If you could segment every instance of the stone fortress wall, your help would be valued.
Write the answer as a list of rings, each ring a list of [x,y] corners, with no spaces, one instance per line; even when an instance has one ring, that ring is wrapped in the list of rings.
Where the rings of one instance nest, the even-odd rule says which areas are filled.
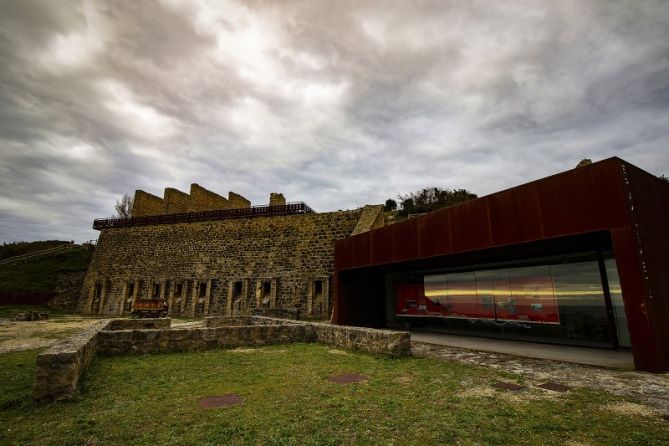
[[[154,195],[141,190],[136,190],[132,214],[136,217],[154,215],[181,213],[228,209],[247,208],[251,206],[250,201],[241,195],[231,191],[226,198],[204,188],[193,182],[189,194],[174,188],[165,188],[163,198]],[[270,204],[286,204],[284,198],[282,202],[278,201]],[[272,194],[272,197],[276,195],[284,197],[280,194]]]
[[[334,269],[334,244],[336,240],[383,225],[382,205],[346,211],[233,219],[111,228],[102,230],[83,286],[79,309],[82,313],[120,316],[129,314],[135,301],[142,299],[163,299],[168,302],[169,314],[196,317],[211,315],[237,316],[282,309],[293,309],[303,317],[314,319],[329,319],[332,306],[332,276]],[[160,213],[215,209],[220,205],[247,206],[248,200],[231,192],[227,200],[193,183],[190,194],[166,188],[164,200],[137,190],[132,216],[143,215],[162,209]],[[284,195],[273,193],[270,199],[271,204],[285,204]]]

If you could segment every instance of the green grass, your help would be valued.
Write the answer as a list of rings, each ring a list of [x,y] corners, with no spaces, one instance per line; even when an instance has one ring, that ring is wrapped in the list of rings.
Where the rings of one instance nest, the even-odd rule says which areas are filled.
[[[24,263],[18,262],[0,266],[0,290],[9,291],[49,292],[54,290],[57,276],[64,273],[87,271],[93,251],[85,247],[77,247],[57,254],[44,256]]]
[[[3,243],[0,247],[0,260],[16,256],[48,249],[70,243],[69,241],[51,240],[45,241],[23,242]]]
[[[257,445],[374,445],[378,444],[419,445],[439,444],[486,445],[527,444],[563,445],[567,440],[589,445],[669,445],[669,425],[660,419],[621,415],[601,408],[604,404],[622,400],[609,394],[582,389],[554,398],[547,398],[538,390],[530,390],[517,400],[508,398],[503,391],[480,397],[462,396],[461,391],[473,388],[488,389],[491,382],[501,379],[523,382],[515,375],[457,363],[415,358],[396,360],[361,354],[334,354],[326,347],[314,344],[295,344],[262,348],[249,353],[228,351],[105,358],[95,358],[84,379],[81,394],[68,402],[30,403],[29,396],[36,351],[0,355],[0,444],[63,445]],[[246,400],[242,406],[204,410],[197,407],[197,398],[235,392]],[[369,376],[368,383],[340,386],[326,381],[328,375],[355,371]]]

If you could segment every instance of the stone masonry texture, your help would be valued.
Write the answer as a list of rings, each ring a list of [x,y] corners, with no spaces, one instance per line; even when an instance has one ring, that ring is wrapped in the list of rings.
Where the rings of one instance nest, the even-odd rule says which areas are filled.
[[[108,320],[101,320],[83,332],[65,339],[51,347],[37,356],[36,374],[33,391],[33,399],[56,399],[70,396],[76,392],[82,374],[94,356],[97,345],[97,338],[99,331],[107,325]]]
[[[341,348],[353,349],[363,352],[397,357],[410,355],[410,334],[406,332],[343,326],[333,326],[326,324],[261,317],[207,317],[204,322],[204,327],[172,328],[170,319],[124,319],[100,320],[84,332],[67,338],[38,355],[33,395],[35,399],[57,399],[69,397],[77,392],[81,376],[95,354],[106,355],[116,355],[198,351],[211,349],[299,342],[317,342]]]
[[[234,192],[229,192],[227,199],[215,193],[204,188],[196,183],[191,184],[190,193],[186,193],[174,188],[165,188],[163,198],[154,195],[141,190],[136,190],[133,203],[132,216],[137,217],[156,215],[229,209],[240,208],[247,208],[251,205],[250,201],[241,195]]]
[[[332,302],[332,276],[334,269],[334,242],[350,235],[358,224],[363,210],[236,219],[102,229],[82,290],[78,308],[83,313],[115,316],[128,315],[137,299],[163,299],[168,302],[170,314],[197,317],[208,315],[248,315],[259,310],[294,309],[302,318],[329,319]],[[372,209],[368,209],[369,220],[374,221]]]

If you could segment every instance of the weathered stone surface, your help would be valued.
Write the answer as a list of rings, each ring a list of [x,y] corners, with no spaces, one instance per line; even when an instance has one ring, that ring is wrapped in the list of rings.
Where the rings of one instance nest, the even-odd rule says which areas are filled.
[[[244,197],[234,192],[230,192],[227,199],[211,191],[204,188],[196,183],[192,183],[189,194],[174,188],[165,188],[164,193],[164,198],[160,198],[156,196],[141,190],[136,191],[133,203],[132,216],[136,217],[191,212],[206,211],[239,208],[246,208],[250,207],[250,201]]]
[[[107,355],[143,354],[192,351],[298,342],[318,342],[337,347],[396,357],[410,355],[409,343],[410,335],[406,332],[351,327],[264,317],[209,317],[204,320],[205,327],[170,328],[170,319],[129,319],[101,320],[82,333],[66,339],[38,355],[36,377],[33,394],[36,399],[55,399],[69,396],[76,392],[81,375],[95,353]],[[145,326],[162,327],[146,329]]]
[[[107,325],[108,320],[101,320],[83,332],[59,342],[37,356],[37,363],[33,395],[34,399],[56,399],[71,395],[77,391],[79,379],[95,353],[98,332]]]
[[[384,207],[383,205],[367,205],[363,207],[362,214],[358,222],[351,235],[355,235],[379,228],[384,225],[384,215],[383,211]]]
[[[162,298],[168,301],[170,314],[182,314],[191,316],[212,315],[246,315],[257,310],[291,309],[302,318],[325,320],[330,318],[332,295],[330,283],[334,269],[334,242],[351,234],[363,210],[237,219],[102,229],[82,290],[79,309],[82,313],[120,316],[128,313],[134,300],[148,298]]]
[[[286,200],[283,194],[281,193],[274,193],[274,192],[270,194],[269,206],[278,205],[284,205],[286,204]]]
[[[193,212],[200,211],[205,211],[226,209],[230,208],[230,204],[227,199],[213,192],[206,189],[195,183],[192,183],[190,190],[190,202],[189,211]]]
[[[148,329],[169,328],[171,325],[171,319],[167,318],[148,318],[146,319],[113,319],[105,326],[104,330],[121,330],[144,329]]]
[[[261,325],[227,326],[215,328],[197,328],[175,329],[100,331],[98,337],[97,352],[102,355],[114,355],[198,351],[221,348],[225,348],[254,345],[265,345],[295,342],[311,342],[314,338],[313,330],[308,325],[287,324],[285,325]]]
[[[62,274],[57,277],[54,289],[56,295],[49,301],[47,305],[52,308],[64,309],[65,310],[72,311],[76,310],[81,293],[86,273],[84,272],[71,272],[73,273]]]
[[[139,217],[162,214],[164,211],[164,204],[163,199],[154,195],[141,190],[136,190],[133,202],[132,216]]]
[[[254,317],[246,316],[231,317],[223,316],[213,316],[209,317],[204,317],[204,328],[214,328],[228,326],[253,325],[259,325],[260,319]]]
[[[411,352],[410,332],[378,329],[328,324],[324,323],[296,321],[256,316],[256,323],[268,323],[303,324],[312,327],[315,337],[314,341],[331,346],[370,353],[388,355],[392,357],[410,356]]]
[[[320,323],[311,323],[316,335],[316,341],[322,343],[336,347],[378,354],[388,355],[392,357],[398,357],[409,356],[411,348],[410,339],[410,334],[406,332],[344,326],[332,325]]]

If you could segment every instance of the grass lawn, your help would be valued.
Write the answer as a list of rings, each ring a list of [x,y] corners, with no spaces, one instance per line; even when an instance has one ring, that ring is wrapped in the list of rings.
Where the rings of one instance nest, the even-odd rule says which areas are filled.
[[[84,379],[81,395],[67,402],[33,403],[30,398],[36,351],[0,354],[0,444],[63,445],[328,445],[369,444],[424,445],[428,444],[539,445],[669,445],[669,423],[659,418],[610,409],[626,404],[625,400],[602,392],[579,389],[560,395],[533,388],[520,393],[492,390],[490,384],[498,380],[522,382],[518,376],[483,368],[429,359],[408,358],[397,360],[334,350],[318,344],[296,344],[250,349],[94,359]],[[244,405],[215,409],[199,409],[197,399],[231,392],[244,397]],[[369,382],[342,386],[326,381],[329,375],[351,372],[367,375]]]

